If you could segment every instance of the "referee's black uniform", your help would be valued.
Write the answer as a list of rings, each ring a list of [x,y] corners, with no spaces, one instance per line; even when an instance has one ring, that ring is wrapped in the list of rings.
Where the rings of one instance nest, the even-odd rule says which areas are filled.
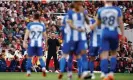
[[[54,59],[54,62],[55,70],[58,70],[58,63],[57,56],[56,51],[57,53],[57,46],[58,48],[60,44],[59,43],[58,39],[55,38],[55,33],[52,33],[51,38],[49,38],[47,42],[48,48],[48,53],[46,63],[46,69],[49,70],[49,68],[48,68],[51,57],[55,58]]]

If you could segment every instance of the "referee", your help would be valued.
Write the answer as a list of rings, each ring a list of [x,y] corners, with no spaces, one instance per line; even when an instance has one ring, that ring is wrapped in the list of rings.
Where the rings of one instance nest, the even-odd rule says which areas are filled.
[[[53,57],[54,60],[55,72],[58,73],[58,66],[57,53],[58,50],[60,45],[58,39],[56,39],[56,37],[55,33],[52,33],[50,37],[47,42],[48,48],[48,53],[46,63],[46,68],[49,72],[49,68],[48,68],[51,57]]]

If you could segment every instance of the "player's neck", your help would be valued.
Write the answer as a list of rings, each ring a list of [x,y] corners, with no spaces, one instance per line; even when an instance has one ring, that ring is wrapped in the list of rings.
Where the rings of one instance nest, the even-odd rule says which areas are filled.
[[[111,3],[107,3],[106,5],[105,3],[105,7],[111,7],[113,5]]]
[[[39,22],[39,20],[35,20],[32,22]]]

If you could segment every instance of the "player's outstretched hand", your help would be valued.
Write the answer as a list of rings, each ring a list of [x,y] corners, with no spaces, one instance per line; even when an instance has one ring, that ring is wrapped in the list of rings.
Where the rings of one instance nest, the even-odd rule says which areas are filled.
[[[23,42],[23,46],[26,50],[28,46],[26,42]]]

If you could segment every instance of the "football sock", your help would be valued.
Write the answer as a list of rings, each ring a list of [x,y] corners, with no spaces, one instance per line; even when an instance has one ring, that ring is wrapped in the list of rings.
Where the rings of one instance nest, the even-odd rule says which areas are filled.
[[[67,63],[68,69],[68,71],[72,71],[72,65],[73,61],[71,60],[73,60],[73,56],[71,55],[70,55]]]
[[[94,69],[94,61],[89,61],[89,68],[91,73],[93,73]]]
[[[82,57],[82,65],[83,69],[82,67],[83,71],[88,71],[88,63],[87,54],[83,54]]]
[[[31,58],[28,58],[27,61],[27,71],[30,71],[32,66]]]
[[[78,75],[81,75],[82,73],[82,59],[80,58],[78,59],[77,60],[78,71]]]
[[[109,73],[108,72],[108,59],[103,59],[102,61],[101,59],[100,68],[101,66],[101,71],[105,74]]]
[[[110,70],[111,72],[115,72],[116,67],[117,63],[116,57],[112,57],[110,60]]]
[[[39,59],[41,67],[44,68],[45,67],[45,63],[42,58]]]
[[[66,59],[65,58],[61,58],[60,63],[60,69],[61,73],[63,73],[66,65]]]

